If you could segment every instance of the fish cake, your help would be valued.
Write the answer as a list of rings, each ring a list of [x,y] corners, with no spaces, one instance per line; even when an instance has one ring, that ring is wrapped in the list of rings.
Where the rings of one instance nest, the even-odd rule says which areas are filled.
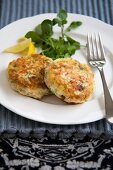
[[[77,104],[78,103],[82,103],[88,100],[93,93],[94,85],[94,75],[90,67],[86,64],[82,64],[74,59],[70,58],[66,58],[62,59],[57,59],[52,62],[45,70],[45,82],[47,86],[52,92],[54,94],[58,97],[64,101],[68,103],[73,103]]]
[[[45,56],[37,54],[34,54],[29,56],[23,57],[21,57],[9,63],[8,68],[8,75],[9,81],[11,85],[12,89],[22,94],[23,95],[38,99],[39,99],[46,95],[50,94],[50,90],[47,87],[44,81],[44,71],[47,65],[52,62],[52,59],[49,58]]]

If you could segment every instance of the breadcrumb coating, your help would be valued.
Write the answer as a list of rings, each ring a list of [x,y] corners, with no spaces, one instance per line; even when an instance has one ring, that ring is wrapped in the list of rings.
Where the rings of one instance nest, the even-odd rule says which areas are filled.
[[[13,61],[9,63],[8,68],[8,76],[12,89],[13,89],[18,92],[22,94],[23,95],[29,96],[34,98],[39,99],[46,95],[50,94],[50,90],[47,87],[44,81],[44,71],[48,64],[52,62],[52,59],[49,58],[45,56],[37,54],[34,54],[29,56],[23,57],[21,57],[16,60],[13,60]]]
[[[76,60],[71,58],[66,58],[62,59],[58,59],[53,61],[45,70],[45,82],[47,86],[52,92],[54,94],[58,97],[64,101],[68,103],[82,103],[86,101],[90,98],[93,93],[94,87],[94,75],[90,67],[86,64],[82,64]]]

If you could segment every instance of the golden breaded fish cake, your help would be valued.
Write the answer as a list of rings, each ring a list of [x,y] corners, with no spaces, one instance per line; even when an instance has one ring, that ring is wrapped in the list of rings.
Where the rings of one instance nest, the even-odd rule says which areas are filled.
[[[8,76],[12,89],[13,89],[18,92],[24,95],[38,99],[42,98],[45,94],[46,95],[50,94],[50,90],[47,87],[44,81],[44,70],[49,63],[53,60],[45,56],[37,54],[32,54],[34,55],[23,57],[21,57],[16,60],[13,60],[13,61],[9,63],[8,68]]]
[[[58,97],[64,101],[68,103],[82,103],[88,100],[91,95],[92,95],[94,87],[94,75],[90,67],[86,64],[82,64],[79,62],[71,58],[66,58],[62,59],[57,59],[52,62],[45,70],[45,82],[48,88]]]

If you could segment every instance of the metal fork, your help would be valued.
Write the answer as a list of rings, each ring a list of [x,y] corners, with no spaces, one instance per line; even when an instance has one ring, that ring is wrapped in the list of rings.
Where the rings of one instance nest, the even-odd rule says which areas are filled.
[[[103,68],[104,64],[106,63],[104,50],[100,35],[99,34],[97,35],[93,35],[95,36],[91,35],[91,37],[89,34],[87,37],[87,51],[88,61],[91,66],[95,67],[99,70],[101,77],[103,85],[105,101],[105,110],[107,122],[108,120],[111,124],[111,121],[113,124],[113,101],[108,88],[105,78]]]

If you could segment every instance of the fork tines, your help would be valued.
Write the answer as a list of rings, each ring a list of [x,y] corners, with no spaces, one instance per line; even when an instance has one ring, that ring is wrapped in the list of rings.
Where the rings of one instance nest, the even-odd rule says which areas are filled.
[[[94,34],[90,35],[88,33],[87,38],[87,46],[88,60],[101,60],[105,61],[105,55],[103,45],[102,43],[100,34],[98,32],[98,35]]]

